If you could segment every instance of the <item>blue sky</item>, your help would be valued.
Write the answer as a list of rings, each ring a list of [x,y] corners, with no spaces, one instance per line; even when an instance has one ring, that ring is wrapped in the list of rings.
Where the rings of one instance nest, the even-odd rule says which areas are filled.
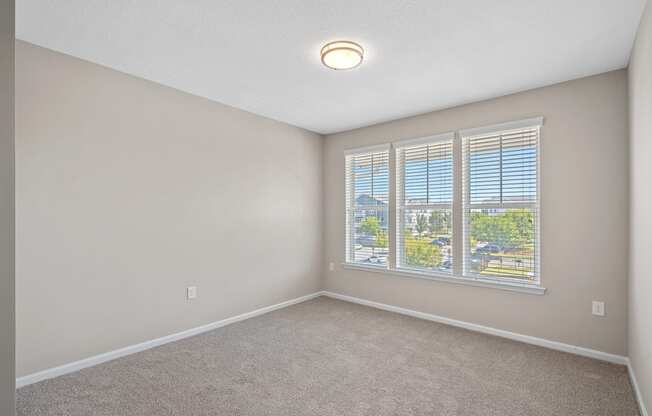
[[[470,167],[471,178],[470,185],[471,203],[496,202],[501,201],[501,178],[502,180],[502,202],[532,202],[536,200],[536,189],[537,183],[536,172],[537,148],[533,143],[528,145],[517,146],[502,150],[502,173],[501,168],[501,151],[495,150],[474,152],[470,158]],[[405,161],[404,175],[406,179],[405,196],[408,201],[424,203],[451,203],[453,196],[453,162],[452,157],[436,159],[426,161],[422,159]],[[354,166],[354,184],[355,198],[365,194],[387,202],[389,191],[389,165],[384,158],[385,163],[375,165],[373,172],[370,163],[363,166]]]

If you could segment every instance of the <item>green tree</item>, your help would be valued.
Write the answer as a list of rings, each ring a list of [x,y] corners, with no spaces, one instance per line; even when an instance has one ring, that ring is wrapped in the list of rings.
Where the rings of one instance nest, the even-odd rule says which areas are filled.
[[[515,230],[515,234],[510,242],[512,247],[521,248],[528,248],[533,243],[535,230],[534,215],[530,210],[514,210],[508,212],[506,216],[511,223],[514,224]]]
[[[406,232],[405,235],[404,240],[406,256],[406,261],[408,265],[421,267],[432,268],[438,267],[441,265],[443,258],[442,252],[438,246],[425,239],[420,238],[413,236],[411,232]]]
[[[418,234],[419,238],[420,237],[429,229],[429,219],[427,214],[417,214],[416,220],[415,229]]]
[[[376,236],[376,246],[380,248],[387,248],[388,246],[388,238],[387,234],[384,230],[380,229],[380,230]]]
[[[534,237],[534,216],[532,212],[528,210],[508,210],[502,213],[490,214],[476,211],[471,213],[471,239],[477,241],[484,241],[493,243],[503,247],[509,247],[524,250],[529,248],[533,241]]]
[[[378,218],[374,216],[368,216],[361,222],[360,227],[360,231],[365,234],[376,236],[381,228],[380,222]]]
[[[431,213],[430,217],[429,224],[430,231],[434,234],[445,234],[450,228],[450,212],[444,211],[438,211],[436,210]]]
[[[388,248],[388,238],[387,234],[383,228],[378,217],[373,216],[369,216],[362,221],[360,225],[360,232],[374,237],[374,244],[372,247],[372,254],[375,254],[375,248]]]

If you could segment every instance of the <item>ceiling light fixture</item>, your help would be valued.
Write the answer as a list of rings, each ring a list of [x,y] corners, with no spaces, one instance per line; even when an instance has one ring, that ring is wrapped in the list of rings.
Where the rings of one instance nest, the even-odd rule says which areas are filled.
[[[360,45],[354,42],[341,40],[328,43],[321,49],[321,62],[327,67],[336,70],[343,70],[352,69],[360,65],[363,59],[364,51]]]

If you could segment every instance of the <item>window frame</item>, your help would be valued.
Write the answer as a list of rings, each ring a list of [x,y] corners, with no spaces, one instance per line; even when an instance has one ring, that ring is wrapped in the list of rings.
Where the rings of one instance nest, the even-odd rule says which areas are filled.
[[[431,280],[464,285],[497,289],[542,296],[547,290],[542,286],[541,265],[542,236],[541,231],[541,172],[543,116],[520,120],[402,140],[377,145],[345,150],[345,157],[358,154],[382,151],[388,151],[389,194],[387,210],[389,248],[387,265],[378,266],[369,264],[350,262],[349,254],[351,238],[350,229],[349,208],[348,170],[345,165],[345,259],[342,265],[345,269],[367,271],[403,277]],[[467,242],[468,217],[466,200],[470,197],[466,194],[469,187],[466,183],[466,170],[464,138],[510,131],[536,128],[538,132],[536,147],[536,213],[535,236],[536,240],[535,255],[535,280],[531,281],[495,275],[485,275],[467,273],[466,259],[469,248]],[[399,233],[402,228],[404,219],[400,218],[404,208],[399,200],[399,192],[405,185],[398,182],[403,176],[399,174],[398,149],[439,142],[447,139],[452,139],[453,151],[453,202],[451,207],[453,264],[451,272],[401,266],[399,259],[401,246]]]
[[[541,286],[541,232],[540,228],[541,206],[540,201],[541,197],[540,186],[541,132],[544,118],[540,117],[490,126],[459,131],[459,138],[462,149],[462,175],[463,197],[462,207],[463,225],[463,253],[462,276],[466,278],[483,279],[499,282],[504,282]],[[534,201],[529,203],[522,202],[472,203],[470,192],[470,155],[468,149],[468,144],[470,140],[493,135],[500,135],[501,145],[503,140],[502,136],[535,129],[536,131],[536,197]],[[535,214],[535,226],[534,275],[532,280],[525,282],[521,279],[498,275],[483,275],[471,272],[468,262],[471,252],[469,230],[470,213],[471,209],[532,209]]]
[[[456,174],[455,141],[456,137],[455,132],[448,132],[415,139],[404,140],[391,143],[395,160],[394,166],[395,186],[395,209],[396,213],[395,218],[396,225],[395,236],[395,256],[394,269],[398,271],[422,273],[455,277],[455,267],[456,257],[454,247],[452,252],[453,264],[449,271],[435,270],[402,264],[403,252],[405,245],[405,210],[434,210],[449,209],[451,214],[451,238],[454,246],[454,223],[457,216],[454,209],[455,205],[455,188]],[[449,141],[451,149],[451,203],[429,203],[409,205],[405,203],[405,170],[404,151],[418,147],[439,144]]]
[[[392,166],[390,161],[391,155],[391,144],[385,144],[352,149],[345,151],[345,255],[345,264],[368,268],[378,269],[383,270],[391,268],[392,248],[391,243],[388,247],[388,260],[385,266],[381,265],[367,264],[355,261],[355,222],[354,218],[356,210],[367,208],[374,208],[372,210],[380,211],[379,207],[363,206],[356,206],[355,201],[355,182],[350,178],[349,163],[348,159],[372,154],[386,152],[388,161],[388,200],[386,205],[383,209],[388,222],[387,238],[391,242],[390,230],[389,226],[391,223],[391,204],[389,200],[391,193]]]

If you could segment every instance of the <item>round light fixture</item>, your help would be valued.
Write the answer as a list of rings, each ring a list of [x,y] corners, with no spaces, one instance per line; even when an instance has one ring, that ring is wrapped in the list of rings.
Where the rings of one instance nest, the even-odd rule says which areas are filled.
[[[352,69],[360,65],[363,59],[364,51],[360,45],[354,42],[341,40],[328,43],[321,50],[321,60],[323,64],[329,68],[336,70],[343,70]]]

